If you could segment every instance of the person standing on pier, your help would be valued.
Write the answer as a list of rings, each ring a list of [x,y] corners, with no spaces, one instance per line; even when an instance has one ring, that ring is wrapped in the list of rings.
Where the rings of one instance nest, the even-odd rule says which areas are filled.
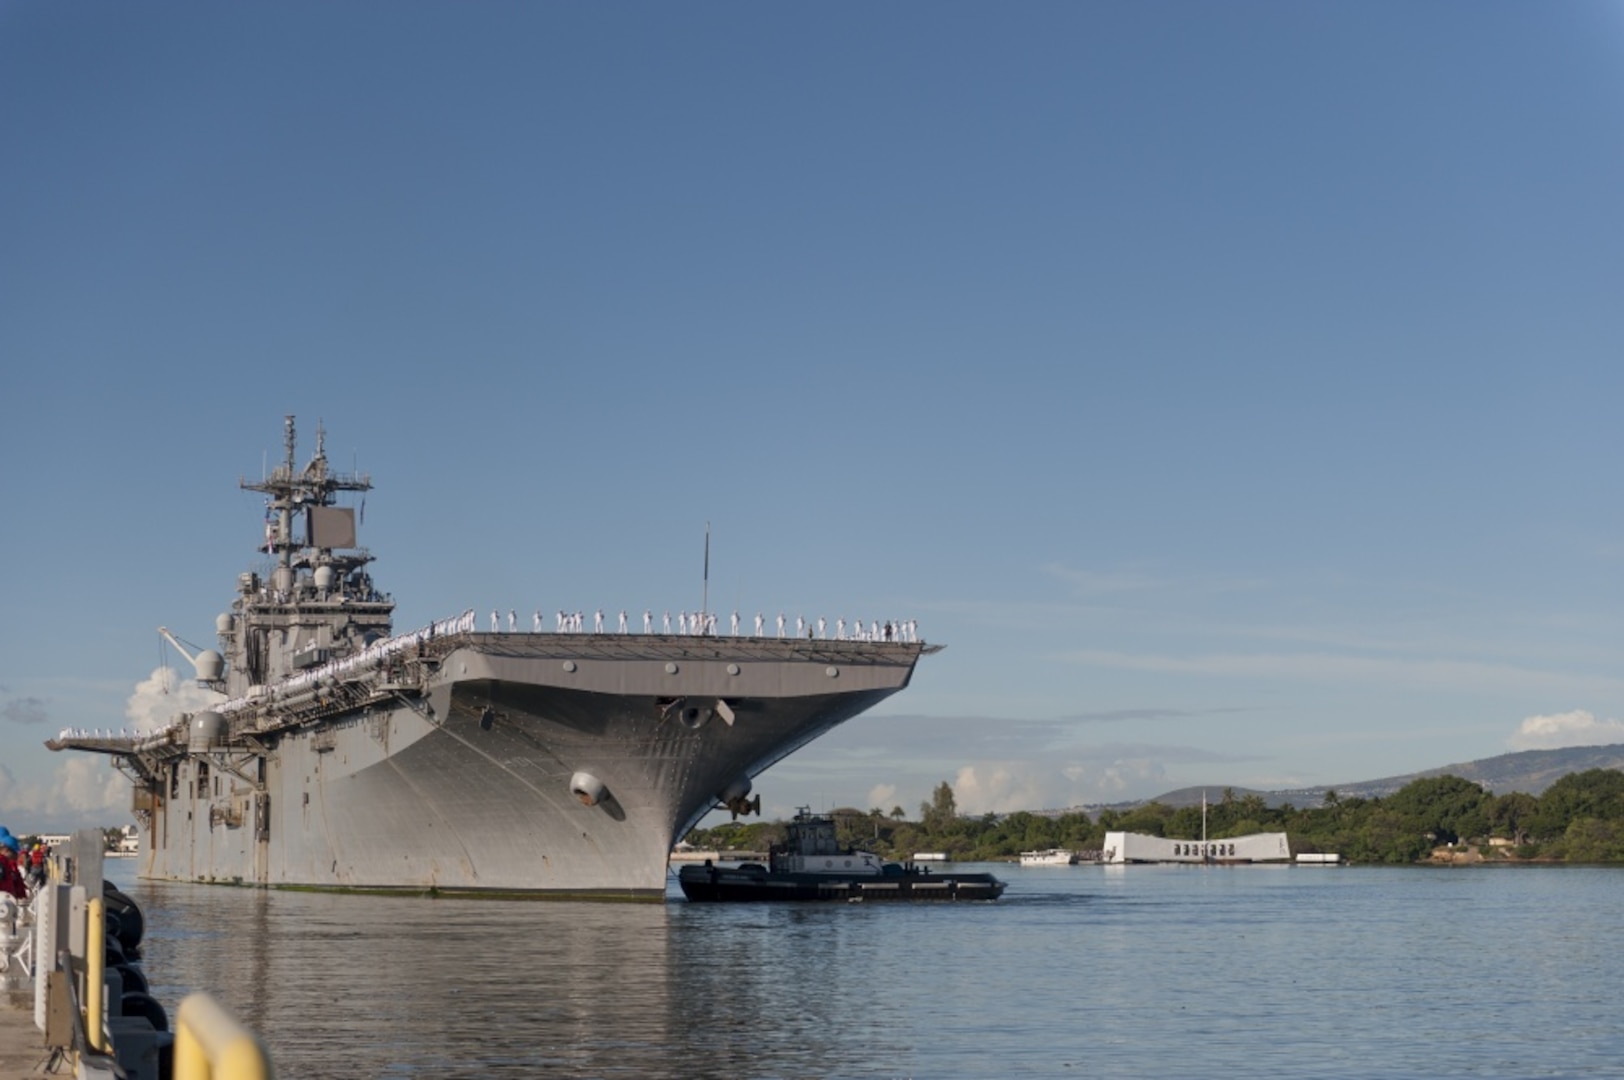
[[[18,867],[17,858],[19,849],[16,840],[9,835],[0,837],[0,891],[9,894],[19,901],[26,901],[28,894],[27,885]]]

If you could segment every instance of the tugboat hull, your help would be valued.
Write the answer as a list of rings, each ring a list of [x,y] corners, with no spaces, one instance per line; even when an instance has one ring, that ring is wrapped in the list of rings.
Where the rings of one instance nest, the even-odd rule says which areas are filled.
[[[991,874],[932,874],[909,870],[901,873],[852,877],[815,873],[775,873],[757,865],[735,868],[684,866],[679,873],[679,883],[687,900],[700,902],[825,901],[872,902],[921,901],[992,901],[1003,894],[1006,885]]]

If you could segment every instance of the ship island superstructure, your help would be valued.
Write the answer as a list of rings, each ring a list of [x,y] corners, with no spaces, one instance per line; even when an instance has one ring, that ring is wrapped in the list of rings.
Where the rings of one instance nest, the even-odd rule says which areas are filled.
[[[220,649],[188,653],[200,684],[221,695],[218,704],[178,716],[160,731],[132,734],[65,731],[46,746],[107,754],[133,780],[142,878],[286,887],[656,900],[664,897],[670,846],[711,809],[760,810],[749,798],[753,778],[778,760],[906,686],[920,656],[941,649],[900,634],[859,641],[801,637],[517,632],[479,631],[471,611],[398,636],[392,632],[393,599],[373,585],[370,552],[357,544],[355,510],[338,497],[371,490],[369,476],[330,470],[319,429],[315,455],[299,469],[293,416],[285,419],[285,460],[261,479],[239,484],[266,497],[265,568],[240,575],[230,610],[215,620]]]

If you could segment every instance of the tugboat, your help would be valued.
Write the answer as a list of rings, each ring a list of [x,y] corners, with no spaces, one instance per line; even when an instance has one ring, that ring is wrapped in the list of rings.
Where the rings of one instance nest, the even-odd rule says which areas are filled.
[[[787,842],[770,846],[768,866],[748,862],[735,867],[718,867],[708,860],[703,866],[682,866],[678,881],[688,901],[808,901],[815,900],[874,901],[944,901],[995,900],[1005,891],[1005,883],[989,873],[933,873],[927,868],[884,861],[875,854],[840,846],[833,818],[802,807],[788,826]]]

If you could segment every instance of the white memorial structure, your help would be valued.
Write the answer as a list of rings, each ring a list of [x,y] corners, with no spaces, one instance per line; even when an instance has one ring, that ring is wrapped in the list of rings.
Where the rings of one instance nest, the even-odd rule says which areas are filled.
[[[1166,838],[1127,832],[1107,832],[1104,837],[1102,859],[1103,863],[1216,863],[1290,862],[1291,858],[1287,835],[1284,831],[1203,841]]]

